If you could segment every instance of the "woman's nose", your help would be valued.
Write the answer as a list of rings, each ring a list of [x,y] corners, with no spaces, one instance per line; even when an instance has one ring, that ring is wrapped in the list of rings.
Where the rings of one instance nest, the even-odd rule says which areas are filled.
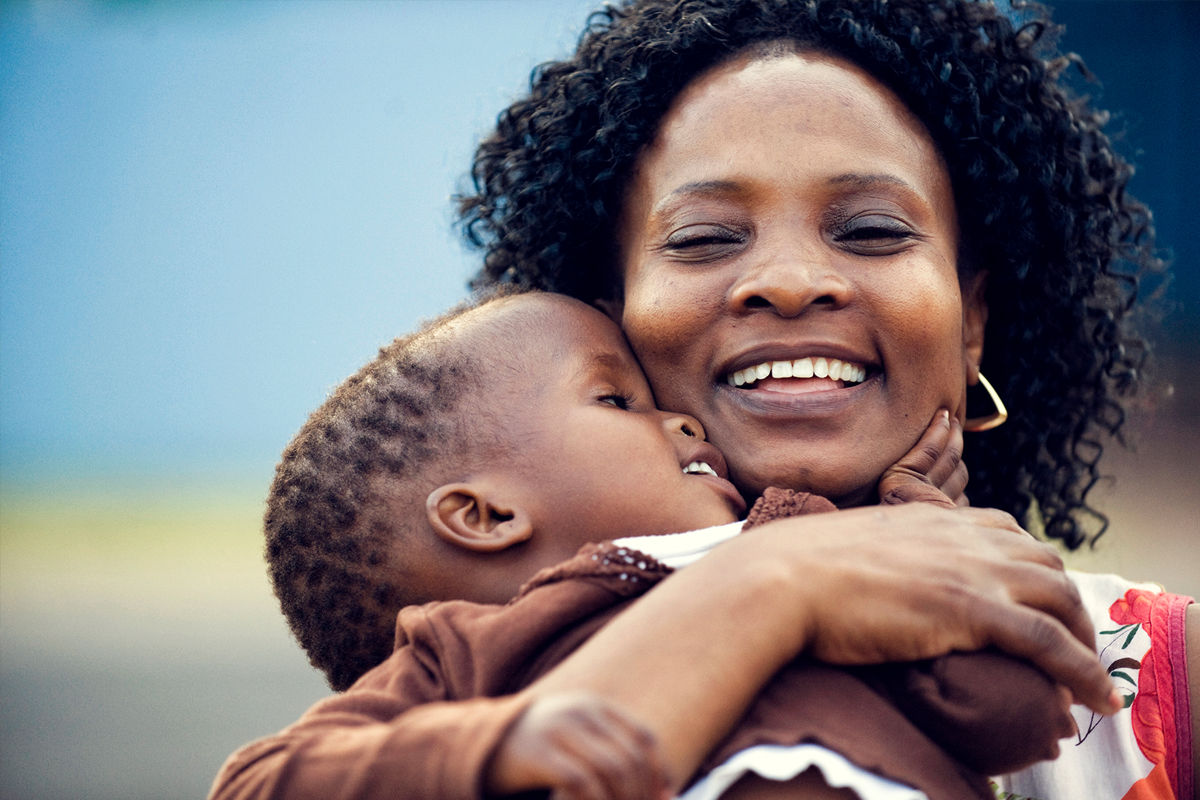
[[[702,440],[706,440],[706,434],[703,427],[699,421],[689,415],[674,413],[664,412],[663,424],[669,435],[682,434],[689,437],[696,437]]]
[[[793,254],[772,257],[749,269],[736,280],[729,295],[730,305],[735,312],[742,313],[763,309],[771,311],[786,318],[798,316],[811,306],[844,307],[853,298],[853,287],[850,281],[831,264]]]

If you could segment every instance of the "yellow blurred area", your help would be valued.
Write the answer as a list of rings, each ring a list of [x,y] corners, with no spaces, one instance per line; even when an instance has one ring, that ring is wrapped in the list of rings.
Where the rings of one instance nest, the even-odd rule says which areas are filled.
[[[261,557],[261,493],[251,487],[226,484],[171,485],[159,480],[153,486],[115,483],[32,488],[5,486],[0,497],[0,597],[6,638],[25,632],[25,624],[38,618],[36,645],[64,633],[89,638],[95,630],[68,623],[70,617],[100,612],[133,618],[160,619],[196,626],[189,636],[228,620],[258,615],[273,604]],[[45,625],[44,615],[62,616],[61,625]]]

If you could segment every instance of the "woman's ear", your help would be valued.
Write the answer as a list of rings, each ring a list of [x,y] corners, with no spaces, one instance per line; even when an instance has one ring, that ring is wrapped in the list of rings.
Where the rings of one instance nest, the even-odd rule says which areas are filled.
[[[988,317],[988,308],[985,298],[987,279],[987,271],[980,271],[963,283],[962,290],[963,312],[963,347],[968,386],[977,384],[984,346],[985,330]]]
[[[495,553],[529,540],[533,534],[532,520],[526,511],[495,500],[494,489],[478,482],[446,484],[432,491],[428,496],[426,505],[428,522],[437,535],[449,544],[477,553]]]

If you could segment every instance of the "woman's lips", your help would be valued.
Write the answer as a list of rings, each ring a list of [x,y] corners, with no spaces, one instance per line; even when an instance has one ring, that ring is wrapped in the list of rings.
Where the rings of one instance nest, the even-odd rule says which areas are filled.
[[[784,379],[768,378],[757,382],[751,389],[755,390],[797,395],[845,388],[846,384],[843,380],[832,380],[828,378],[818,378],[798,379],[794,378]]]

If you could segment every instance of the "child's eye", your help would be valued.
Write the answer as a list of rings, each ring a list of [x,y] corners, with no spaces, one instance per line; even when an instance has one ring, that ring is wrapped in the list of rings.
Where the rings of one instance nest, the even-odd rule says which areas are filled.
[[[600,402],[612,405],[623,410],[628,410],[633,403],[633,398],[627,395],[619,394],[610,394],[600,398]]]

